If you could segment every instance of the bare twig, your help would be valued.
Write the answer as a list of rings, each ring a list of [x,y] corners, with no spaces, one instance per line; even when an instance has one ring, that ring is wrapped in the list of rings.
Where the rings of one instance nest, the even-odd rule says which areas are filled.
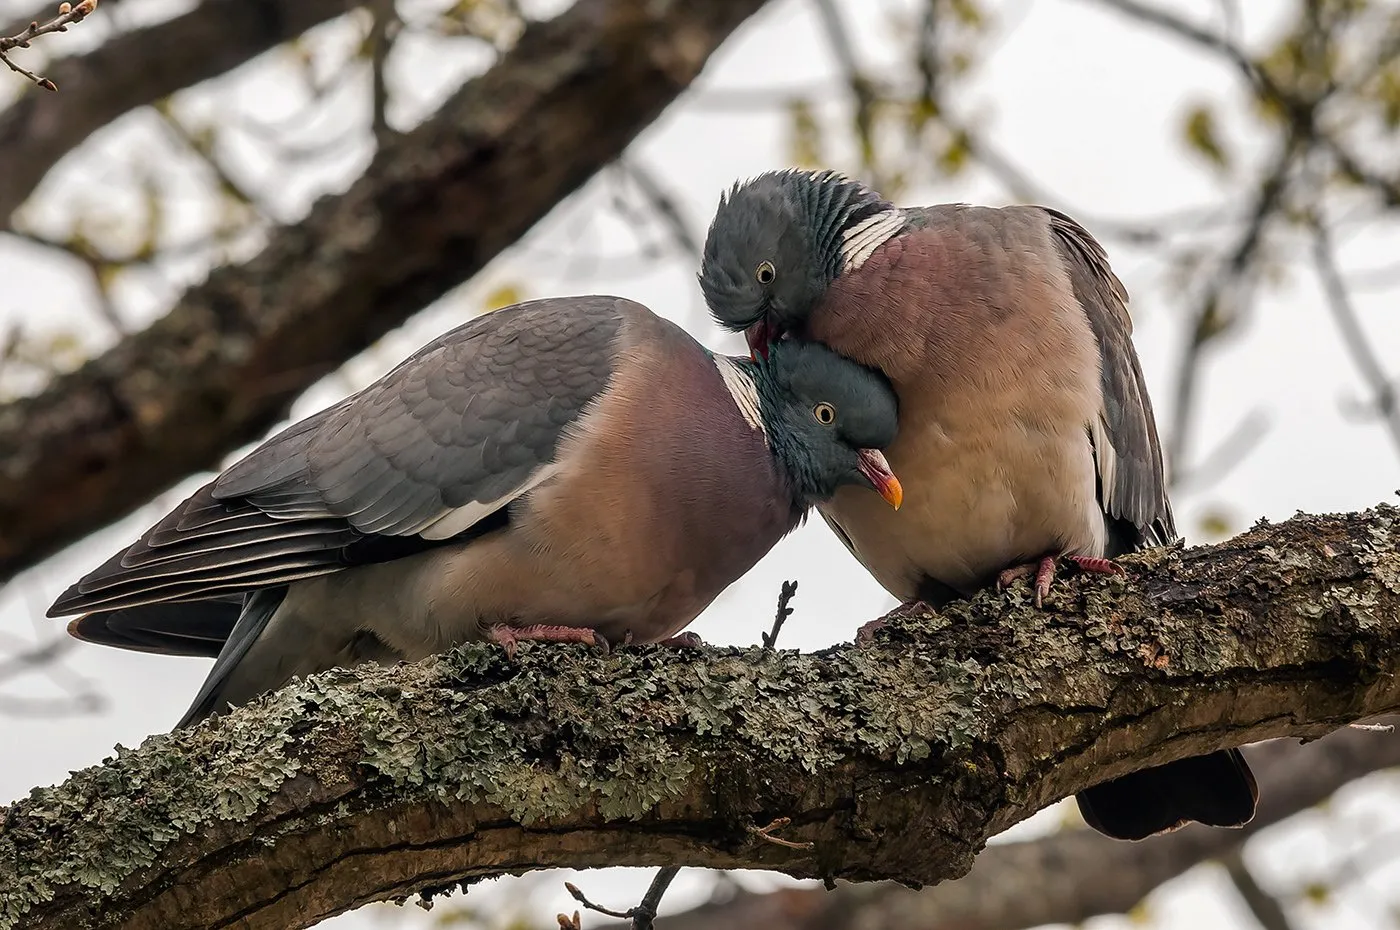
[[[785,828],[791,824],[791,817],[779,817],[762,828],[749,826],[749,832],[762,841],[790,849],[807,850],[814,848],[815,843],[807,842],[791,841],[772,835],[777,831]]]
[[[633,930],[652,930],[661,899],[680,870],[680,867],[662,867],[657,873],[638,907],[633,909]]]
[[[1093,3],[1115,10],[1145,23],[1162,29],[1201,47],[1220,54],[1233,64],[1254,87],[1277,98],[1281,96],[1276,86],[1255,64],[1246,52],[1237,44],[1229,38],[1192,23],[1166,8],[1158,7],[1132,0],[1088,0]]]
[[[185,124],[168,105],[163,104],[153,107],[175,141],[194,155],[208,168],[220,190],[238,202],[253,209],[263,216],[267,216],[254,193],[236,179],[223,163],[215,149],[215,137],[211,135],[207,137]]]
[[[1198,462],[1188,469],[1172,472],[1171,483],[1175,491],[1209,487],[1221,481],[1254,451],[1267,433],[1270,425],[1269,415],[1264,410],[1256,408],[1244,416],[1235,428]]]
[[[640,904],[625,911],[617,911],[594,903],[574,884],[565,881],[566,889],[572,897],[587,909],[615,918],[633,920],[632,930],[652,930],[661,899],[680,870],[680,867],[664,867],[658,870]],[[562,914],[558,915],[560,927],[566,930],[579,927],[579,917],[576,911],[572,918]]]
[[[1243,858],[1241,847],[1237,847],[1220,860],[1241,898],[1264,930],[1293,930],[1293,926],[1279,900],[1260,886]]]
[[[388,91],[385,79],[385,65],[400,25],[395,6],[395,0],[376,0],[371,6],[371,13],[373,17],[370,36],[372,88],[372,131],[379,144],[384,145],[392,134],[386,118]]]
[[[0,60],[12,70],[20,74],[40,87],[52,91],[57,91],[58,87],[53,81],[36,74],[14,63],[5,53],[15,48],[28,48],[32,39],[49,34],[67,31],[67,26],[80,22],[95,10],[98,0],[81,0],[76,5],[66,2],[60,3],[58,16],[44,23],[32,22],[21,32],[12,36],[0,36]]]
[[[577,886],[570,882],[565,882],[565,887],[569,894],[584,907],[589,910],[609,916],[621,919],[630,919],[633,915],[633,909],[622,911],[611,909],[593,902]]]
[[[1329,135],[1320,138],[1323,145],[1335,160],[1338,170],[1352,182],[1368,188],[1377,193],[1386,207],[1400,207],[1400,178],[1388,178],[1364,165],[1359,159],[1338,140]]]
[[[874,129],[874,105],[877,97],[875,85],[864,73],[860,66],[847,28],[834,0],[814,0],[824,30],[855,102],[855,126],[860,147],[862,165],[877,187],[883,187],[882,179],[876,176]]]
[[[58,636],[40,645],[20,651],[0,659],[0,680],[15,676],[25,671],[52,663],[65,651],[77,642],[69,636]]]
[[[1168,461],[1174,470],[1187,468],[1187,454],[1190,425],[1195,414],[1195,403],[1203,350],[1232,323],[1231,290],[1239,300],[1250,285],[1250,271],[1262,247],[1266,228],[1283,206],[1291,172],[1302,152],[1303,144],[1296,134],[1290,134],[1260,184],[1249,218],[1235,246],[1201,296],[1191,322],[1184,354],[1177,370],[1173,423],[1168,442]]]
[[[677,200],[664,186],[649,169],[624,156],[617,164],[618,169],[634,183],[667,228],[675,246],[685,257],[698,260],[701,253],[701,245],[682,213]]]
[[[777,608],[773,625],[770,632],[762,634],[762,643],[764,648],[773,649],[784,622],[793,612],[793,608],[789,606],[797,591],[798,581],[783,581],[777,604]]]
[[[1348,352],[1361,375],[1374,395],[1373,408],[1383,421],[1392,441],[1400,453],[1400,402],[1395,383],[1385,370],[1362,326],[1353,305],[1345,282],[1338,268],[1329,233],[1325,225],[1320,220],[1313,223],[1313,260],[1326,297],[1328,306]]]
[[[7,325],[4,332],[0,337],[0,373],[2,373],[9,362],[11,362],[17,353],[22,338],[22,327],[16,320]]]

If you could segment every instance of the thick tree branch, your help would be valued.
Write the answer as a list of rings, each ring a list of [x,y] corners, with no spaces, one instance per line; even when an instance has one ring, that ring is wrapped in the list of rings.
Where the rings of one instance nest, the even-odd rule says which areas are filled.
[[[515,665],[491,647],[473,646],[413,666],[324,674],[193,731],[158,737],[8,808],[0,838],[0,926],[146,928],[301,927],[352,906],[495,875],[555,866],[672,865],[773,868],[798,876],[924,883],[963,875],[988,837],[1091,782],[1189,755],[1277,736],[1318,736],[1350,721],[1400,708],[1400,508],[1383,506],[1357,515],[1295,518],[1216,546],[1130,558],[1128,579],[1067,579],[1043,612],[1029,607],[1025,590],[987,594],[935,616],[896,621],[868,648],[840,647],[809,655],[752,648],[686,652],[626,647],[607,659],[570,647],[525,649]],[[805,850],[760,841],[751,827],[791,817],[785,838],[813,844]]]
[[[7,577],[135,507],[188,473],[215,465],[222,454],[265,433],[303,389],[482,267],[621,151],[698,75],[709,54],[765,0],[716,0],[702,4],[643,0],[581,0],[555,20],[531,26],[498,65],[465,86],[432,119],[380,151],[364,177],[342,196],[322,198],[302,223],[274,231],[264,252],[245,265],[222,268],[184,295],[166,317],[69,375],[57,379],[41,394],[0,408],[0,578]]]
[[[1124,844],[1085,829],[1063,831],[1041,839],[989,846],[978,858],[971,872],[960,880],[913,891],[888,883],[841,884],[835,889],[791,888],[769,893],[747,893],[658,920],[658,930],[855,930],[874,927],[916,927],[922,930],[1018,930],[1050,924],[1078,924],[1100,915],[1126,913],[1156,888],[1205,861],[1234,853],[1257,833],[1319,803],[1347,783],[1381,769],[1400,766],[1400,736],[1345,728],[1303,748],[1288,740],[1275,740],[1247,750],[1261,789],[1257,817],[1243,830],[1219,830],[1195,826],[1144,843]],[[615,924],[598,930],[624,930]]]

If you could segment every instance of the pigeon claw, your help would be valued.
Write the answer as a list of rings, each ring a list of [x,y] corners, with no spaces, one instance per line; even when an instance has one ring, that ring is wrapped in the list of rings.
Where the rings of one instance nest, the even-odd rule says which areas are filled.
[[[997,589],[1004,590],[1019,579],[1033,575],[1034,601],[1037,608],[1043,608],[1043,598],[1048,595],[1055,579],[1057,560],[1071,563],[1086,573],[1114,575],[1126,575],[1125,570],[1108,558],[1078,555],[1063,555],[1058,557],[1046,556],[1038,560],[1013,566],[998,574]]]
[[[502,646],[509,660],[515,660],[518,643],[524,641],[578,643],[601,648],[604,655],[609,654],[610,650],[607,640],[590,628],[540,624],[517,627],[501,622],[492,626],[488,635],[490,640]]]
[[[857,647],[864,647],[872,644],[878,631],[888,626],[888,621],[882,617],[863,623],[857,630],[854,637],[854,642]]]
[[[867,622],[857,629],[854,639],[856,647],[865,647],[873,643],[876,632],[888,626],[890,621],[896,619],[902,619],[933,611],[932,607],[923,601],[915,600],[900,605],[881,617]]]
[[[694,649],[703,647],[705,644],[702,638],[694,632],[686,631],[665,639],[657,641],[657,645],[671,648]]]

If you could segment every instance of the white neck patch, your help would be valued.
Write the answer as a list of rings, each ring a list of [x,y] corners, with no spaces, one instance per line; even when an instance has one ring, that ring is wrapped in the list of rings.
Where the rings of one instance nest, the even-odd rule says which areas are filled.
[[[843,265],[843,273],[857,269],[882,245],[902,229],[906,221],[903,211],[896,207],[876,214],[844,232],[841,250]]]
[[[753,379],[734,360],[716,354],[713,359],[725,386],[745,420],[753,430],[761,433],[766,447],[768,444],[768,436],[761,417],[758,391]]]

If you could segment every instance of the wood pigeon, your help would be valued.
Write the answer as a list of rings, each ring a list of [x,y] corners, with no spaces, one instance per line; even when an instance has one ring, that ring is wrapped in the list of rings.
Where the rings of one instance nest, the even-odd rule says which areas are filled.
[[[905,483],[906,503],[898,514],[881,512],[859,496],[840,491],[819,510],[837,535],[885,588],[908,605],[921,600],[934,606],[1032,574],[1037,606],[1051,588],[1057,560],[1090,571],[1120,573],[1112,558],[1135,549],[1172,544],[1177,538],[1152,409],[1132,342],[1126,290],[1110,268],[1105,251],[1085,229],[1061,212],[1037,206],[981,207],[959,204],[899,209],[873,190],[836,172],[785,170],[736,185],[722,198],[705,245],[699,283],[719,324],[745,334],[756,357],[795,340],[814,340],[889,377],[899,398],[901,426],[888,458]],[[1089,824],[1111,837],[1138,839],[1193,821],[1239,827],[1252,818],[1258,793],[1242,754],[1230,749],[1131,774],[1078,794],[1080,808]]]
[[[159,653],[218,657],[181,727],[310,673],[367,661],[417,660],[467,640],[494,640],[512,653],[517,640],[667,642],[839,486],[855,484],[898,507],[903,490],[879,450],[894,439],[898,405],[886,379],[815,344],[780,348],[761,363],[711,354],[676,325],[623,298],[594,296],[530,301],[484,315],[436,339],[366,389],[280,432],[200,489],[142,536],[58,597],[49,616],[83,614],[68,630],[85,641]]]

